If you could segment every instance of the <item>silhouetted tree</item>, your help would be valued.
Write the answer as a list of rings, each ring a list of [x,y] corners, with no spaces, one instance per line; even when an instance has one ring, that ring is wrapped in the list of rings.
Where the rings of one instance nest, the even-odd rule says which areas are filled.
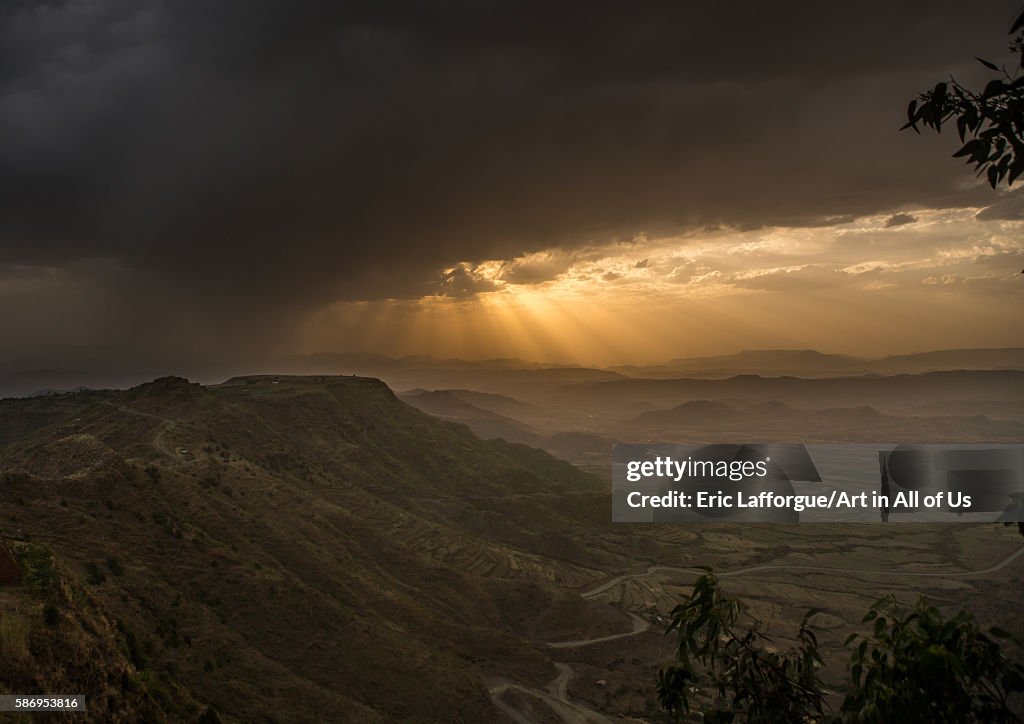
[[[659,671],[657,693],[661,705],[678,719],[696,709],[704,722],[787,722],[820,721],[824,707],[824,692],[815,672],[821,664],[816,637],[808,621],[817,611],[808,611],[799,629],[797,647],[784,652],[773,651],[769,646],[770,640],[761,630],[762,622],[750,615],[742,601],[724,596],[712,571],[697,579],[689,599],[675,608],[667,632],[677,633],[677,661]]]
[[[854,645],[850,669],[851,681],[838,715],[827,715],[823,688],[816,671],[823,664],[810,620],[818,611],[807,612],[799,628],[797,645],[785,651],[773,650],[759,620],[749,615],[742,601],[725,597],[711,569],[695,582],[691,596],[673,610],[667,633],[676,632],[676,661],[660,670],[657,685],[658,702],[678,720],[689,714],[705,722],[844,722],[871,723],[897,721],[905,724],[1018,721],[1011,709],[1010,697],[1024,691],[1024,667],[1019,656],[1010,659],[996,639],[1012,637],[996,627],[983,632],[970,612],[963,611],[948,619],[922,599],[915,608],[905,609],[891,597],[880,599],[862,619],[871,626],[869,635],[851,634],[845,643]]]
[[[1019,718],[1009,709],[1009,696],[1024,689],[1024,667],[1004,654],[996,638],[1010,639],[1012,635],[995,627],[983,633],[972,614],[964,610],[948,619],[922,599],[910,611],[901,607],[891,595],[879,600],[865,616],[863,622],[872,624],[872,633],[864,638],[852,633],[846,644],[856,643],[851,664],[852,685],[841,708],[846,719],[858,722],[892,721],[949,723],[970,722],[1017,722]]]
[[[1024,11],[1010,27],[1011,42],[1010,51],[1020,56],[1012,70],[981,58],[976,59],[984,66],[997,74],[978,92],[961,85],[954,77],[939,83],[908,104],[908,121],[901,130],[909,128],[919,133],[922,125],[940,132],[944,124],[954,121],[962,146],[953,155],[973,164],[979,175],[985,174],[990,185],[994,188],[1005,179],[1010,186],[1024,171],[1024,73]]]
[[[221,719],[216,709],[213,705],[209,705],[205,711],[200,715],[197,721],[197,724],[221,724]]]
[[[1024,172],[1024,73],[1024,10],[1011,25],[1009,33],[1013,37],[1009,50],[1020,57],[1013,72],[982,58],[976,58],[982,65],[1000,75],[988,82],[980,93],[970,91],[955,80],[937,83],[932,90],[922,93],[908,107],[908,121],[900,130],[911,128],[920,134],[919,123],[940,133],[943,125],[954,119],[962,146],[954,155],[974,164],[979,174],[986,173],[988,181],[994,189],[1005,177],[1009,186]],[[1024,538],[1024,521],[1017,521],[1018,531]]]

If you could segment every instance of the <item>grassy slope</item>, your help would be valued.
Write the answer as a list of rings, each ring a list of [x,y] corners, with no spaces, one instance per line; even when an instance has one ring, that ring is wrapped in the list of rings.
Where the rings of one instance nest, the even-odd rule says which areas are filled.
[[[0,462],[5,478],[0,490],[0,527],[49,546],[72,584],[87,593],[97,616],[121,622],[112,633],[129,662],[112,662],[173,718],[195,715],[209,702],[223,713],[247,720],[485,720],[495,717],[480,673],[542,683],[555,675],[549,661],[526,636],[622,630],[622,615],[607,605],[587,604],[547,583],[575,586],[599,577],[597,570],[621,559],[615,549],[579,545],[589,529],[607,525],[607,500],[600,482],[540,452],[498,441],[482,442],[460,425],[442,423],[401,404],[382,383],[362,378],[257,380],[209,389],[168,378],[121,393],[91,393],[18,403],[5,401],[0,409]],[[526,621],[513,602],[527,600],[546,614]],[[79,602],[59,600],[62,617],[80,616]],[[6,590],[24,606],[42,605],[29,592]],[[33,430],[18,408],[31,405],[40,426]],[[32,646],[40,671],[54,663],[37,652]]]

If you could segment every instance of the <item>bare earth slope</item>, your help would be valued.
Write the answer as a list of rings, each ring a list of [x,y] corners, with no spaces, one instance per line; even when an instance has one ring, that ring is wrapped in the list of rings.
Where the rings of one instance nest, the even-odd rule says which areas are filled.
[[[96,721],[194,721],[212,706],[223,721],[651,721],[660,718],[653,687],[658,667],[672,654],[663,623],[702,565],[714,565],[731,593],[748,600],[782,645],[811,606],[822,608],[820,638],[830,664],[825,677],[837,692],[843,687],[844,641],[873,600],[890,592],[909,602],[923,593],[949,613],[963,606],[1019,635],[1019,593],[1024,572],[1017,530],[996,525],[851,525],[845,526],[611,525],[607,484],[535,448],[476,437],[463,425],[432,418],[401,402],[378,380],[348,377],[259,377],[207,388],[170,377],[121,392],[90,392],[0,402],[0,533],[28,573],[23,583],[0,586],[0,692],[79,689],[93,697],[90,718]],[[562,447],[601,455],[605,439],[575,432],[558,438]],[[787,401],[743,408],[778,417],[792,413]],[[880,416],[864,410],[862,427],[876,427]]]
[[[109,619],[117,619],[136,656],[130,676],[149,687],[173,719],[212,704],[224,715],[245,720],[331,720],[485,721],[496,716],[483,679],[489,674],[540,684],[557,674],[532,638],[608,634],[623,626],[627,616],[606,604],[590,604],[569,591],[627,560],[610,547],[591,549],[579,543],[593,528],[607,527],[607,498],[603,483],[541,452],[499,441],[483,442],[462,426],[435,420],[405,405],[376,379],[336,378],[244,380],[210,389],[170,377],[123,392],[83,393],[53,398],[51,411],[39,412],[42,400],[4,402],[0,525],[8,537],[46,547]],[[18,589],[4,589],[12,604],[39,607],[40,599]],[[21,405],[33,407],[37,428],[26,422]],[[57,601],[65,617],[78,604]],[[530,598],[530,616],[517,606]]]

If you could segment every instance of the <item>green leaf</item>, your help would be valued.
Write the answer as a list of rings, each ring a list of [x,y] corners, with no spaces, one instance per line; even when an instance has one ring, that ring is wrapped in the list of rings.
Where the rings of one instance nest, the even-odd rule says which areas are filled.
[[[1018,671],[1014,670],[1010,670],[1004,674],[1003,678],[1004,684],[1009,691],[1018,692],[1024,690],[1024,679]]]
[[[985,100],[989,99],[1004,92],[1006,87],[1003,81],[999,79],[994,79],[987,84],[982,94],[982,99]]]
[[[987,170],[987,179],[990,185],[993,189],[997,186],[999,179],[999,175],[998,168],[994,166],[990,166]]]
[[[1011,185],[1015,181],[1017,177],[1024,173],[1024,156],[1018,156],[1013,162],[1009,168],[1008,185]]]
[[[986,67],[994,71],[999,71],[999,67],[990,62],[979,57],[976,57],[976,61],[977,60]]]

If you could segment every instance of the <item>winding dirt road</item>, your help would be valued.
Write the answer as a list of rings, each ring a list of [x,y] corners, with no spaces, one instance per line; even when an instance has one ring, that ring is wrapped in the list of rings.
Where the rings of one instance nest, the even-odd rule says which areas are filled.
[[[642,633],[650,628],[650,623],[645,619],[633,613],[628,613],[633,622],[633,629],[627,632],[589,639],[581,640],[550,643],[546,644],[550,648],[560,649],[569,648],[577,648],[590,645],[597,644],[632,636]]]
[[[849,568],[791,564],[770,564],[723,572],[715,572],[718,578],[734,577],[763,571],[794,570],[886,576],[915,577],[940,577],[951,578],[980,576],[999,571],[1024,554],[1024,547],[1021,547],[995,565],[982,570],[972,571],[952,571],[907,572],[898,570],[868,570]],[[651,566],[644,572],[619,576],[591,590],[581,593],[582,598],[592,599],[625,582],[661,573],[670,573],[674,572],[701,575],[706,571],[699,569],[664,566]]]
[[[176,420],[159,415],[138,410],[126,406],[116,405],[108,401],[103,401],[102,404],[122,412],[136,416],[159,421],[162,423],[151,442],[152,446],[166,455],[173,458],[178,459],[180,456],[175,449],[167,445],[165,439],[166,433],[175,429],[178,423]]]
[[[565,664],[555,663],[559,670],[559,676],[548,685],[548,691],[527,687],[511,682],[501,682],[490,688],[489,691],[492,701],[498,709],[507,714],[511,719],[519,724],[536,724],[516,709],[503,701],[500,697],[508,691],[516,691],[541,700],[564,721],[576,724],[614,724],[611,720],[598,712],[570,701],[567,692],[568,682],[572,675],[571,667]],[[552,690],[556,693],[548,693]]]

